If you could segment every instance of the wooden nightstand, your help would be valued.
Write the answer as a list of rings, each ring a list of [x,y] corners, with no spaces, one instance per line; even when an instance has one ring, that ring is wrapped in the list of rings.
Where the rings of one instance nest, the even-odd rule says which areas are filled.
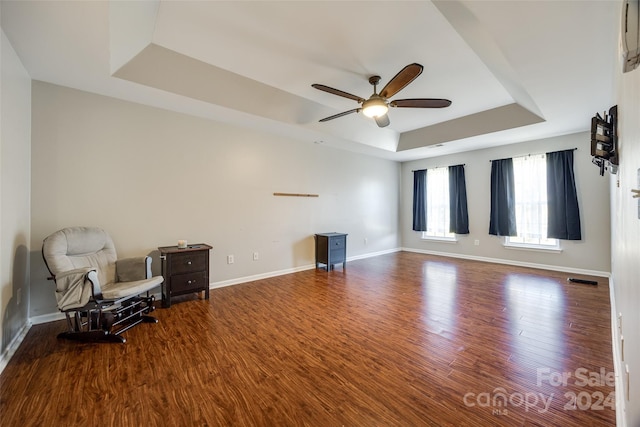
[[[162,285],[162,306],[166,308],[171,307],[171,298],[178,295],[204,291],[206,299],[209,299],[209,251],[213,248],[206,244],[201,243],[199,244],[189,245],[185,248],[181,249],[176,246],[159,247],[162,270],[164,281]]]
[[[325,264],[328,272],[333,269],[335,264],[339,264],[342,263],[344,268],[346,264],[346,240],[347,234],[333,232],[335,233],[320,233],[315,235],[316,269],[319,264]]]

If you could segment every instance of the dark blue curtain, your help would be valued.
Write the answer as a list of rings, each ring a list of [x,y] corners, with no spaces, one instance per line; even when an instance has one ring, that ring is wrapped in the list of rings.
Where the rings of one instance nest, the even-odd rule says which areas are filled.
[[[491,206],[489,234],[500,236],[517,236],[515,209],[515,196],[514,181],[513,162],[511,158],[506,159],[493,160],[491,168]]]
[[[566,240],[581,240],[581,226],[573,166],[573,149],[546,153],[547,173],[548,221],[548,238],[554,238]]]
[[[426,178],[427,170],[418,170],[414,172],[413,206],[413,230],[418,231],[426,231],[427,227],[426,214]]]
[[[457,234],[469,234],[469,229],[467,201],[464,165],[457,165],[455,166],[449,166],[448,170],[449,184],[450,221],[450,232]]]

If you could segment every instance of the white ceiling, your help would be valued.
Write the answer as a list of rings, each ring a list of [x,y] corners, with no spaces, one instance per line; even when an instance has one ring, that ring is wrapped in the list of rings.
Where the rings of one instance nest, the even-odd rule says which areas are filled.
[[[613,100],[613,73],[617,59],[619,1],[237,1],[2,1],[1,18],[4,31],[33,79],[279,134],[390,159],[403,161],[588,130],[591,116],[610,107]],[[450,98],[452,106],[444,109],[393,109],[388,113],[392,124],[385,129],[358,113],[322,123],[318,119],[358,107],[357,102],[313,89],[311,83],[320,83],[366,98],[373,92],[367,77],[377,74],[383,86],[404,66],[414,62],[424,65],[424,73],[393,98]]]

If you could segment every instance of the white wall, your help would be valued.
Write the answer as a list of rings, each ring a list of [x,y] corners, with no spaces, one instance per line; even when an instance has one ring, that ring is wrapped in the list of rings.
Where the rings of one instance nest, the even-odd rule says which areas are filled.
[[[333,149],[308,142],[293,140],[40,82],[33,82],[32,192],[32,316],[56,312],[53,285],[46,281],[46,270],[39,255],[42,239],[62,227],[77,225],[94,225],[102,227],[111,233],[120,257],[152,253],[158,246],[175,245],[179,238],[213,245],[210,278],[213,284],[262,274],[311,266],[314,262],[313,233],[334,231],[348,233],[347,257],[351,257],[399,248],[398,223],[400,165],[394,162]],[[320,194],[318,198],[274,197],[273,192]],[[229,266],[225,260],[228,254],[234,254],[235,263]],[[260,261],[252,261],[252,252],[260,252]],[[156,255],[154,265],[158,270],[159,262]]]
[[[2,30],[0,52],[0,229],[0,313],[2,321],[2,327],[0,331],[0,371],[20,333],[25,330],[28,323],[30,218],[30,180],[31,80],[10,43]]]
[[[536,264],[569,271],[582,271],[605,276],[610,272],[610,218],[608,204],[609,190],[607,177],[600,177],[598,169],[591,163],[590,150],[590,136],[585,132],[546,139],[409,162],[402,164],[401,234],[404,247],[411,250],[439,252],[456,256],[485,258],[527,265]],[[574,153],[574,166],[581,218],[582,241],[561,241],[562,253],[555,253],[510,249],[503,246],[504,238],[488,235],[490,208],[490,182],[491,160],[560,150],[578,148]],[[465,164],[470,234],[458,236],[458,242],[454,244],[422,240],[419,233],[412,230],[412,216],[413,170],[458,164]],[[479,240],[480,244],[474,246],[474,240]],[[590,118],[586,117],[584,122],[589,122]]]
[[[623,74],[619,63],[616,69],[617,100],[619,119],[618,129],[619,137],[620,166],[618,175],[611,179],[612,253],[612,280],[616,313],[622,313],[622,329],[614,328],[615,342],[614,356],[623,385],[621,390],[617,390],[616,399],[624,401],[626,426],[640,426],[640,217],[639,199],[633,199],[631,189],[640,189],[640,69]],[[620,335],[624,336],[624,354],[621,354]],[[626,381],[625,366],[629,368],[630,380]],[[629,385],[630,400],[626,398]]]

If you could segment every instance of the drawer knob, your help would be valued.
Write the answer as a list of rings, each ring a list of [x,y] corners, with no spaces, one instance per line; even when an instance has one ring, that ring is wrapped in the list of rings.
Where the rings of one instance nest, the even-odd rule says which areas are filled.
[[[191,261],[187,261],[187,265],[191,265],[193,263]]]
[[[194,280],[189,280],[188,279],[187,284],[197,283],[196,282],[195,278]]]

